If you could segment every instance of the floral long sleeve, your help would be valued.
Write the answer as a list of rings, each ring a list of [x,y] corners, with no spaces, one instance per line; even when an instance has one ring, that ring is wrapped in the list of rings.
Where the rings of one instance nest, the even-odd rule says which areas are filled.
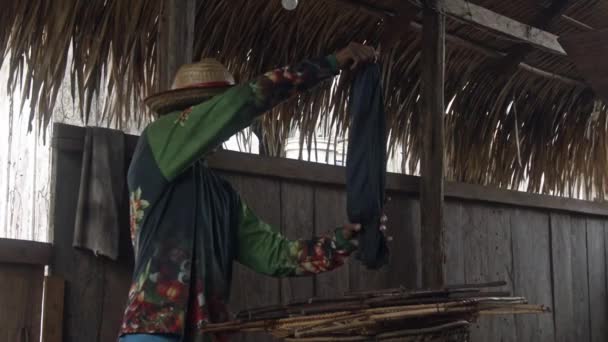
[[[236,260],[259,273],[277,277],[300,276],[316,274],[332,270],[344,264],[347,257],[356,249],[353,242],[344,238],[341,229],[336,229],[333,235],[315,237],[309,240],[288,240],[269,225],[259,220],[247,205],[243,203],[239,224],[237,237],[238,243]]]
[[[203,157],[208,151],[221,143],[237,132],[249,126],[255,118],[290,97],[313,87],[322,81],[336,75],[338,66],[334,55],[327,57],[303,61],[295,65],[273,70],[262,75],[254,80],[235,87],[205,102],[182,111],[163,116],[146,128],[146,134],[156,161],[164,177],[170,181],[197,160]]]
[[[302,62],[295,65],[271,71],[250,82],[237,86],[214,98],[185,110],[164,115],[148,126],[140,138],[129,168],[128,181],[130,194],[131,232],[134,245],[135,261],[133,280],[126,306],[120,334],[170,334],[180,336],[188,333],[186,340],[210,340],[202,331],[206,323],[226,321],[229,317],[226,303],[230,293],[233,263],[235,259],[263,273],[281,276],[317,273],[340,265],[353,247],[334,237],[320,238],[305,242],[290,241],[273,232],[269,226],[262,223],[242,204],[236,191],[203,161],[207,153],[235,133],[249,125],[253,119],[294,94],[310,88],[336,74],[336,58],[331,56]]]

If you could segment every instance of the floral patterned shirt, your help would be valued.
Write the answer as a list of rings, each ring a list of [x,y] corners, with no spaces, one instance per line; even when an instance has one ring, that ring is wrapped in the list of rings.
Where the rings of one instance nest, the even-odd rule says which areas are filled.
[[[129,169],[130,209],[131,234],[135,250],[135,270],[122,325],[121,334],[161,333],[186,336],[191,340],[210,339],[199,332],[206,322],[220,322],[228,319],[225,304],[229,295],[233,261],[237,261],[263,274],[274,276],[297,276],[313,274],[331,270],[343,264],[345,259],[354,249],[353,245],[342,237],[339,229],[335,235],[297,241],[288,240],[267,224],[259,220],[228,183],[205,165],[204,157],[211,149],[251,123],[253,119],[294,94],[310,88],[337,73],[335,56],[306,60],[294,66],[273,70],[252,81],[235,87],[216,97],[180,112],[176,112],[163,116],[146,128],[140,139]]]

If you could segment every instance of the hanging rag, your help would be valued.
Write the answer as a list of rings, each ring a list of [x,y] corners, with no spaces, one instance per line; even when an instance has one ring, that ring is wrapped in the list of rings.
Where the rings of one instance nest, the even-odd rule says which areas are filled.
[[[128,218],[126,222],[122,209],[126,204],[127,191],[125,181],[125,134],[119,131],[96,127],[86,127],[79,193],[76,215],[73,246],[90,250],[97,255],[104,255],[116,261],[119,253],[120,229],[128,229]]]
[[[347,212],[350,222],[362,224],[362,228],[359,237],[358,258],[367,268],[374,269],[379,268],[388,262],[389,252],[385,236],[380,230],[380,223],[385,197],[386,157],[386,121],[383,103],[383,93],[379,66],[374,63],[360,69],[355,77],[349,102],[350,126],[346,168]]]

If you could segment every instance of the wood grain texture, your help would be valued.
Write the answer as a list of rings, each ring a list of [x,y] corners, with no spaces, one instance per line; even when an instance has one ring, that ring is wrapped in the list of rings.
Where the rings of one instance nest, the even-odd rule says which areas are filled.
[[[498,290],[512,291],[512,272],[511,234],[509,214],[502,208],[472,203],[459,203],[447,202],[446,207],[447,283],[453,284],[489,282],[499,280],[506,280],[508,285]],[[491,316],[480,318],[472,327],[472,341],[515,341],[515,328],[514,317],[508,315],[495,317]]]
[[[76,204],[78,199],[79,183],[82,158],[82,152],[72,152],[62,151],[54,154],[52,179],[54,184],[52,212],[54,230],[52,234],[55,251],[50,269],[52,274],[64,278],[66,283],[64,310],[64,332],[63,337],[65,342],[87,341],[98,342],[101,323],[104,296],[103,291],[103,262],[95,257],[92,253],[72,248]]]
[[[464,231],[467,224],[467,219],[464,214],[465,206],[461,203],[450,201],[446,201],[445,206],[445,229],[446,251],[446,283],[451,284],[465,284]]]
[[[590,302],[588,282],[588,266],[587,245],[586,241],[587,237],[586,221],[584,217],[571,215],[570,226],[571,249],[572,253],[571,258],[573,302],[574,341],[588,341],[590,338],[590,332],[588,328],[589,316],[589,312],[588,308]],[[563,280],[554,277],[554,287],[563,282]],[[557,252],[557,248],[552,246],[553,253]],[[554,294],[554,299],[558,298],[557,294]],[[557,268],[553,267],[554,273]],[[556,339],[560,335],[556,335]],[[556,322],[556,328],[558,323]]]
[[[569,215],[552,213],[550,217],[551,231],[552,260],[554,292],[554,301],[553,305],[555,326],[555,331],[556,341],[565,342],[574,340],[574,300],[572,259],[573,249],[571,235],[571,219]],[[584,278],[586,284],[586,274]]]
[[[44,279],[44,294],[42,330],[42,342],[63,342],[63,324],[64,306],[65,282],[63,278],[55,276],[46,276]]]
[[[386,269],[387,286],[393,288],[402,286],[408,288],[417,288],[421,287],[421,253],[420,242],[421,238],[420,217],[420,210],[418,200],[396,193],[389,193],[391,200],[387,205],[385,211],[389,221],[387,225],[388,235],[393,237],[393,241],[389,242],[390,256],[389,264]]]
[[[314,189],[310,186],[305,184],[289,182],[281,182],[281,230],[284,236],[291,240],[302,239],[311,239],[314,235]],[[311,277],[299,277],[295,278],[287,278],[281,280],[281,299],[284,304],[295,300],[304,300],[310,298],[314,295],[314,279]]]
[[[103,300],[101,317],[102,318],[99,335],[99,342],[106,341],[113,341],[117,337],[121,327],[129,289],[131,285],[132,275],[132,262],[123,259],[119,262],[103,259],[103,270],[104,274],[103,283]]]
[[[497,290],[508,291],[513,292],[513,258],[511,248],[512,237],[511,234],[511,225],[509,211],[502,207],[483,205],[478,207],[480,211],[482,225],[481,230],[485,226],[486,234],[485,246],[487,246],[486,253],[486,259],[485,282],[500,280],[507,280],[507,285]],[[488,336],[490,341],[516,342],[515,329],[515,319],[513,315],[505,315],[503,316],[497,316],[483,317],[480,319],[481,329],[486,331],[486,336]]]
[[[281,300],[279,279],[261,275],[239,264],[235,264],[232,283],[230,309],[234,312],[244,309],[276,304],[279,304]],[[278,229],[281,224],[281,197],[280,182],[270,179],[233,175],[224,175],[248,205],[260,219]],[[270,337],[259,334],[243,334],[232,339],[236,341],[273,341]]]
[[[480,283],[501,280],[506,280],[509,284],[499,290],[506,291],[512,291],[512,280],[511,229],[509,217],[502,208],[493,207],[482,205],[468,204],[463,211],[465,219],[464,232],[464,245],[465,279],[467,283]],[[515,322],[513,316],[490,316],[480,318],[472,332],[473,341],[515,341]]]
[[[37,341],[40,339],[42,297],[43,289],[44,266],[30,265],[8,264],[0,263],[0,341]]]
[[[513,265],[513,289],[516,294],[526,297],[530,303],[551,305],[553,300],[553,294],[551,274],[551,259],[550,250],[549,221],[548,214],[536,211],[517,209],[512,212],[511,221]],[[535,341],[544,342],[554,341],[554,326],[552,314],[532,315],[518,316],[515,320],[517,341]]]
[[[192,62],[194,43],[194,29],[196,9],[196,0],[168,0],[164,2],[163,12],[160,19],[160,25],[158,41],[158,58],[160,90],[167,90],[171,88],[175,74],[181,65]]]
[[[450,0],[444,2],[445,10],[448,15],[481,27],[487,30],[490,30],[535,46],[549,52],[562,55],[566,54],[560,44],[556,35],[517,21],[465,0]]]
[[[254,176],[270,177],[280,180],[287,180],[337,186],[345,186],[345,173],[343,167],[334,166],[289,159],[268,157],[230,151],[221,151],[209,157],[209,165],[217,170]],[[608,206],[604,203],[579,200],[554,196],[534,194],[518,191],[500,189],[493,187],[462,183],[446,182],[445,187],[445,198],[460,200],[477,201],[498,204],[504,204],[515,207],[545,209],[608,217]],[[53,147],[58,150],[70,152],[81,152],[84,139],[84,128],[61,124],[53,124]],[[387,177],[387,190],[404,194],[415,195],[419,194],[420,186],[420,177],[389,173]],[[126,139],[127,149],[133,150],[137,141],[137,137],[129,135]]]
[[[53,243],[55,250],[50,267],[51,274],[65,279],[65,290],[63,332],[63,340],[67,342],[78,341],[87,341],[98,342],[115,340],[118,335],[123,316],[126,299],[131,280],[133,252],[128,235],[128,225],[120,230],[119,259],[114,261],[101,257],[97,257],[89,251],[72,248],[76,204],[78,200],[78,191],[82,158],[82,152],[68,151],[55,151],[53,165],[53,183],[55,188],[52,208],[53,212]],[[126,215],[129,207],[125,207],[121,214]]]
[[[605,323],[608,322],[608,302],[606,276],[606,256],[604,234],[604,221],[593,219],[587,219],[587,245],[588,267],[589,289],[589,310],[591,341],[608,341],[608,325]]]
[[[353,258],[350,264],[350,287],[353,291],[400,287],[411,288],[416,288],[420,286],[421,253],[420,246],[420,212],[418,201],[400,194],[389,193],[390,200],[385,207],[385,213],[388,218],[387,229],[387,235],[394,239],[388,243],[390,254],[388,264],[378,270],[369,270],[357,260]]]
[[[333,230],[347,222],[346,211],[346,196],[345,191],[340,189],[327,187],[315,187],[314,195],[315,201],[315,234],[317,235],[326,233]],[[357,261],[352,258],[344,265],[336,270],[315,276],[315,296],[323,297],[340,296],[350,290],[350,278],[349,273],[350,265]]]
[[[425,287],[440,287],[445,284],[444,255],[444,219],[443,215],[444,195],[444,172],[445,152],[444,119],[445,107],[444,98],[445,64],[445,19],[441,9],[441,2],[436,0],[424,1],[423,10],[422,59],[422,98],[423,102],[422,129],[421,181],[420,192],[421,226],[424,233],[421,238],[422,258],[422,282]]]
[[[52,245],[48,243],[44,243],[31,241],[8,239],[0,238],[0,263],[15,263],[47,266],[50,263],[52,254]]]

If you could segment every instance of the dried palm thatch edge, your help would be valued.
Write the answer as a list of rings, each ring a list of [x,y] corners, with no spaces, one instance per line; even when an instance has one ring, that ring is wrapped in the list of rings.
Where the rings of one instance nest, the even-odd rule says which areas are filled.
[[[587,87],[541,76],[527,70],[520,70],[512,75],[497,75],[487,54],[457,45],[448,44],[445,92],[449,106],[446,116],[446,173],[449,180],[550,194],[601,200],[605,199],[608,180],[608,124],[606,107]],[[46,128],[52,117],[53,109],[65,75],[71,78],[71,92],[85,122],[98,122],[100,117],[119,124],[133,120],[144,122],[150,118],[140,101],[155,90],[157,63],[157,37],[162,1],[104,1],[62,0],[60,4],[48,1],[15,1],[6,3],[0,16],[0,62],[6,62],[9,68],[9,92],[19,89],[31,105],[29,116],[30,130],[35,124]],[[210,0],[201,2],[196,19],[196,57],[218,57],[243,81],[271,68],[307,57],[328,54],[350,41],[377,42],[382,32],[382,23],[375,17],[358,10],[337,6],[334,1],[305,1],[293,12],[282,11],[279,1]],[[391,149],[403,148],[403,172],[417,173],[420,157],[420,117],[424,114],[420,100],[421,79],[420,40],[417,33],[411,33],[388,52],[382,62]],[[349,76],[344,74],[332,88],[329,83],[282,105],[263,119],[264,136],[275,155],[291,129],[299,129],[305,142],[315,139],[314,131],[321,125],[333,129],[334,142],[344,135],[348,127]],[[541,59],[548,71],[560,65],[554,58]]]

